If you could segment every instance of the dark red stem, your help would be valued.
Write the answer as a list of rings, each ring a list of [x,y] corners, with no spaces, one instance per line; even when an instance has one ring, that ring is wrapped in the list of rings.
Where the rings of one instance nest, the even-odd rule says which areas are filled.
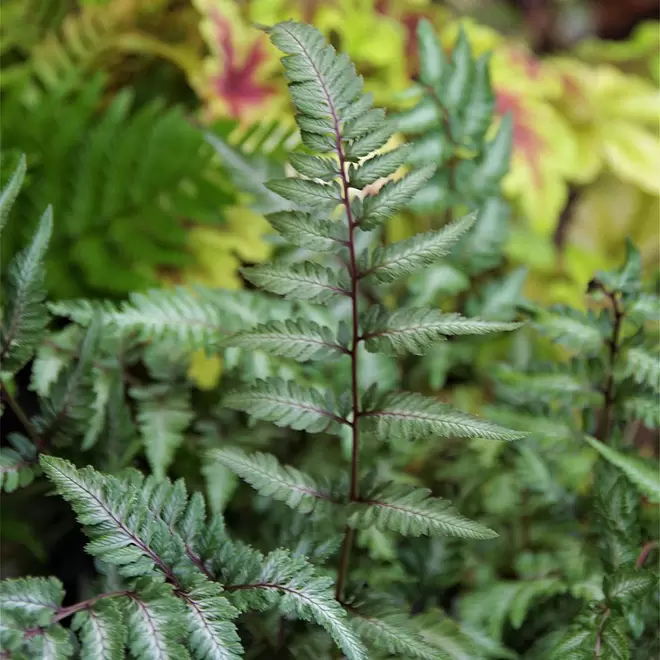
[[[642,568],[642,567],[651,551],[659,546],[659,541],[650,541],[643,546],[641,551],[636,561],[635,567],[638,569]]]
[[[596,431],[595,437],[602,442],[606,442],[610,434],[612,424],[614,403],[615,399],[614,392],[614,372],[619,350],[619,342],[622,322],[624,313],[616,294],[602,287],[602,289],[610,301],[613,313],[613,324],[612,335],[608,343],[608,350],[609,354],[607,374],[603,390],[604,396],[604,403]]]

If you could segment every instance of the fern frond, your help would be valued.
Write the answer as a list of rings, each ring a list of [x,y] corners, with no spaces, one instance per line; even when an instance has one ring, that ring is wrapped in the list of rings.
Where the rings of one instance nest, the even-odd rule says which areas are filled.
[[[660,396],[646,395],[648,396],[642,396],[627,398],[624,402],[624,409],[631,420],[642,420],[645,425],[649,428],[660,428]]]
[[[431,644],[453,660],[480,660],[495,659],[516,660],[518,656],[480,630],[470,626],[464,622],[459,623],[437,609],[430,609],[412,619],[421,636]]]
[[[410,145],[404,145],[390,151],[376,155],[368,159],[363,161],[358,165],[352,164],[349,169],[349,178],[351,185],[356,188],[361,189],[392,173],[405,163],[410,154]]]
[[[610,463],[620,469],[639,489],[644,494],[653,502],[660,502],[660,474],[650,464],[635,456],[626,455],[592,437],[584,435],[584,438],[587,443],[599,452],[602,457]]]
[[[311,211],[330,205],[331,208],[338,205],[342,199],[338,182],[326,184],[299,178],[285,178],[283,179],[269,181],[267,185],[269,189],[306,210]]]
[[[218,222],[218,209],[234,201],[234,190],[228,190],[215,162],[213,150],[204,140],[202,132],[187,120],[181,107],[165,107],[162,101],[152,101],[133,111],[134,93],[126,89],[116,92],[108,105],[102,102],[104,82],[103,76],[87,76],[73,93],[66,94],[56,88],[49,90],[27,110],[19,94],[10,95],[3,102],[2,130],[5,135],[2,149],[25,149],[26,144],[39,155],[23,200],[19,198],[15,213],[22,229],[3,233],[3,256],[16,251],[25,227],[34,227],[33,210],[51,204],[57,211],[57,222],[52,239],[53,251],[46,257],[47,289],[61,298],[86,297],[90,292],[113,297],[155,286],[160,280],[163,267],[179,269],[192,261],[192,254],[180,247],[185,243],[187,232],[180,218],[194,218],[197,223]],[[73,231],[85,249],[73,250],[68,236]],[[59,131],[54,139],[52,132],[53,116],[58,117]],[[70,275],[73,263],[79,275],[73,279]],[[112,240],[108,240],[107,227],[112,227]],[[177,153],[177,159],[167,158],[170,153]],[[80,134],[86,134],[87,140],[79,141]]]
[[[137,658],[153,658],[190,657],[182,644],[186,639],[195,659],[221,658],[234,660],[240,656],[240,646],[237,633],[231,621],[238,613],[223,596],[221,586],[208,580],[211,574],[193,548],[208,533],[207,544],[212,542],[218,529],[212,526],[205,530],[204,500],[197,494],[188,500],[182,481],[173,485],[166,481],[159,482],[152,477],[145,480],[137,471],[128,471],[119,478],[101,474],[88,467],[79,470],[63,459],[41,456],[42,467],[61,495],[70,503],[90,540],[86,548],[87,552],[116,567],[120,574],[137,580],[126,622],[129,648]]]
[[[82,444],[82,449],[86,450],[95,445],[103,429],[104,424],[106,420],[106,412],[114,379],[122,377],[117,373],[98,368],[92,368],[91,373],[93,397],[91,408],[92,414],[88,422],[88,426]]]
[[[267,132],[263,135],[259,135],[254,145],[249,140],[250,136],[241,136],[244,140],[239,140],[240,144],[233,144],[213,132],[205,132],[205,139],[217,152],[237,188],[246,192],[251,196],[251,208],[258,213],[273,213],[287,208],[291,205],[286,202],[278,195],[269,190],[265,184],[272,168],[268,150],[264,149],[268,136]],[[260,122],[251,127],[254,133],[258,132],[262,126]],[[253,153],[247,153],[247,146],[251,147]],[[284,140],[285,144],[290,137],[285,134]],[[229,137],[235,137],[235,132]],[[248,140],[249,144],[244,143]]]
[[[431,264],[447,254],[458,241],[473,225],[476,219],[476,214],[470,214],[446,226],[441,231],[422,233],[384,247],[377,247],[374,251],[370,261],[361,272],[361,277],[370,279],[379,283],[388,283],[407,276],[422,268]]]
[[[300,211],[274,213],[267,216],[269,223],[289,242],[300,247],[322,252],[331,251],[335,252],[340,248],[344,246],[347,240],[347,233],[345,224],[336,222],[328,223]]]
[[[143,579],[136,591],[136,595],[130,599],[125,618],[127,633],[128,648],[133,656],[141,660],[169,660],[174,657],[189,660],[191,656],[181,642],[186,632],[186,613],[183,603],[173,594],[171,585]]]
[[[284,502],[288,506],[303,513],[308,513],[325,503],[332,502],[331,496],[323,491],[312,477],[288,465],[281,465],[273,455],[260,452],[256,452],[249,455],[237,448],[224,448],[210,451],[210,458],[218,461],[223,465],[230,469],[264,496]]]
[[[253,387],[234,391],[227,394],[223,402],[226,406],[246,412],[259,419],[272,422],[279,426],[288,426],[295,430],[304,430],[310,433],[335,432],[340,424],[347,423],[336,414],[334,400],[331,395],[324,396],[317,391],[300,386],[294,382],[276,378],[271,379],[256,381]]]
[[[22,367],[32,356],[37,344],[43,335],[50,317],[44,304],[46,294],[44,286],[45,272],[43,262],[53,229],[52,208],[48,207],[42,216],[37,230],[30,245],[12,260],[8,269],[7,286],[0,337],[0,361],[3,371],[13,373]]]
[[[161,341],[171,339],[194,350],[217,343],[219,338],[224,335],[220,309],[211,305],[209,301],[197,295],[192,291],[180,287],[173,291],[161,290],[153,290],[146,293],[132,293],[128,300],[116,308],[108,304],[96,305],[87,301],[59,302],[50,304],[51,311],[58,316],[66,316],[81,324],[86,325],[94,312],[98,310],[105,325],[115,326],[123,335],[134,331],[141,340],[157,339]]]
[[[86,330],[77,360],[61,372],[51,389],[47,398],[42,400],[40,414],[33,420],[35,428],[43,443],[85,434],[89,430],[90,410],[93,412],[94,395],[91,377],[92,359],[98,348],[101,328],[98,317],[94,317],[90,325]]]
[[[7,579],[0,581],[0,611],[12,614],[19,619],[22,627],[45,626],[49,625],[55,613],[60,606],[64,597],[64,591],[61,582],[54,577],[46,578],[31,578]]]
[[[305,262],[301,264],[273,263],[245,268],[240,271],[251,284],[268,291],[292,299],[303,300],[316,303],[324,303],[339,295],[348,295],[348,283],[344,273],[338,273],[327,267],[311,262]]]
[[[450,656],[430,644],[414,630],[409,615],[390,607],[369,604],[361,607],[347,607],[355,630],[373,648],[387,653],[399,658],[411,658],[421,660],[452,660]]]
[[[660,297],[652,294],[644,293],[636,297],[636,298],[629,307],[626,314],[639,322],[660,321]]]
[[[190,653],[195,660],[237,660],[243,657],[243,651],[234,624],[230,621],[237,616],[238,611],[229,604],[221,586],[217,584],[207,583],[186,593],[184,600],[188,610],[189,624],[188,628]]]
[[[453,536],[462,538],[485,539],[498,537],[497,533],[461,515],[449,501],[439,498],[432,497],[430,489],[413,487],[403,484],[387,484],[375,488],[361,496],[360,500],[349,505],[349,525],[358,528],[367,528],[374,526],[383,531],[388,530],[407,536],[429,535],[434,536]]]
[[[444,314],[437,310],[421,308],[403,308],[391,313],[373,306],[363,323],[363,338],[367,350],[374,352],[383,352],[389,355],[403,355],[407,353],[422,355],[432,347],[433,343],[453,335],[478,335],[496,332],[510,331],[520,327],[521,323],[498,323],[475,318],[467,318],[457,313]]]
[[[459,607],[462,617],[474,625],[479,626],[486,625],[490,636],[497,640],[501,638],[503,627],[507,621],[517,630],[521,627],[534,602],[567,592],[567,586],[563,581],[557,578],[541,578],[532,580],[499,582],[489,585],[488,589],[484,589],[468,594],[461,602]]]
[[[620,370],[625,376],[630,377],[637,383],[644,385],[652,389],[656,393],[660,394],[660,347],[657,347],[653,350],[647,350],[641,347],[635,347],[629,349],[625,354]]]
[[[635,600],[641,599],[657,585],[657,579],[651,572],[642,570],[628,570],[620,570],[616,573],[605,576],[604,585],[604,590],[606,598],[611,602],[619,606],[628,605]]]
[[[26,649],[28,654],[27,658],[38,658],[41,660],[67,660],[73,657],[74,649],[69,631],[59,624],[54,624],[43,630],[40,634],[30,638],[26,644]]]
[[[385,394],[379,403],[361,413],[360,418],[366,430],[375,433],[381,440],[412,440],[430,435],[448,437],[452,436],[489,439],[501,441],[509,441],[520,439],[524,434],[512,431],[486,420],[455,409],[434,399],[415,393],[404,393]]]
[[[592,355],[597,353],[603,345],[603,338],[594,317],[588,314],[581,313],[564,306],[560,308],[542,311],[535,325],[541,332],[552,340],[562,344],[571,349]]]
[[[116,603],[108,599],[99,602],[89,609],[76,613],[72,621],[71,629],[77,633],[81,643],[80,660],[95,660],[102,658],[109,660],[123,660],[126,641],[127,630],[123,622],[122,611]]]
[[[435,170],[433,165],[413,172],[397,181],[387,181],[376,195],[369,195],[364,199],[363,212],[359,222],[360,229],[370,230],[379,226],[397,212],[403,209],[433,175]]]
[[[26,158],[23,153],[20,158],[17,166],[9,181],[0,193],[0,236],[6,223],[13,205],[19,193],[24,181],[26,170]]]
[[[239,584],[235,582],[225,587],[227,594],[236,594],[240,591],[251,607],[257,607],[264,610],[276,607],[281,614],[315,622],[326,629],[349,660],[367,660],[367,654],[358,636],[351,628],[347,620],[346,612],[334,598],[332,578],[318,576],[314,568],[305,558],[299,557],[293,558],[285,550],[276,550],[265,557],[261,563],[257,563],[257,572],[251,574],[243,572],[245,583]],[[257,592],[255,600],[249,592]]]
[[[337,178],[340,174],[338,162],[331,158],[315,156],[299,152],[295,152],[289,155],[290,164],[301,174],[312,179],[319,179],[322,181],[329,181]]]
[[[250,329],[233,334],[226,340],[226,344],[248,349],[263,350],[274,355],[286,357],[303,362],[315,359],[325,359],[339,356],[347,350],[339,345],[331,330],[314,322],[302,320],[298,321],[287,320],[275,321],[258,325]]]
[[[163,384],[156,384],[146,387],[134,387],[130,389],[130,396],[137,402],[136,420],[144,444],[146,455],[154,475],[159,481],[164,478],[177,450],[184,440],[184,433],[194,416],[191,404],[189,391]]]

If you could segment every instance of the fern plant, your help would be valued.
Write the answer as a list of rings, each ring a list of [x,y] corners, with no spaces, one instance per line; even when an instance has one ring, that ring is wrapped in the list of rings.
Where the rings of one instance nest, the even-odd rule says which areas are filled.
[[[434,172],[429,168],[384,185],[378,193],[362,198],[356,193],[405,164],[409,153],[403,148],[364,159],[388,141],[394,130],[382,111],[372,108],[371,96],[362,94],[362,82],[347,57],[337,55],[314,28],[288,21],[268,30],[274,44],[285,54],[283,61],[303,141],[308,150],[290,159],[299,176],[268,182],[268,188],[287,200],[289,209],[267,216],[277,231],[290,243],[309,250],[336,254],[345,267],[341,271],[311,260],[275,262],[243,270],[245,276],[253,285],[285,297],[320,304],[344,297],[350,307],[350,321],[332,328],[304,318],[263,324],[228,337],[228,345],[260,349],[302,361],[328,359],[350,373],[350,386],[345,392],[321,391],[279,378],[266,379],[228,393],[224,404],[248,413],[256,419],[307,432],[350,436],[351,458],[347,478],[323,476],[336,483],[323,486],[318,477],[278,462],[275,456],[227,448],[213,452],[214,458],[237,473],[263,496],[274,498],[301,512],[327,516],[327,510],[343,528],[334,595],[355,621],[356,628],[376,651],[412,657],[438,657],[439,652],[417,637],[399,613],[379,618],[371,608],[378,608],[377,598],[364,605],[350,581],[350,558],[356,530],[373,528],[414,536],[428,534],[487,540],[496,533],[464,517],[447,501],[433,497],[429,491],[381,481],[360,466],[366,448],[375,443],[412,440],[421,436],[453,436],[513,440],[518,434],[415,393],[379,391],[376,386],[364,391],[359,380],[359,362],[364,351],[400,354],[421,352],[448,335],[513,330],[518,324],[489,322],[417,307],[393,311],[364,301],[362,284],[382,285],[406,277],[445,254],[475,223],[475,215],[468,215],[438,232],[425,233],[386,247],[370,246],[369,235],[412,199]]]
[[[298,300],[281,318],[236,331],[217,310],[241,307],[240,296],[223,297],[222,293],[151,292],[124,304],[77,302],[51,305],[49,310],[77,321],[40,345],[50,314],[45,304],[44,254],[53,226],[47,211],[30,246],[9,265],[2,323],[3,398],[22,428],[2,451],[2,480],[7,491],[26,485],[42,472],[75,513],[89,540],[86,550],[95,560],[99,575],[88,597],[72,603],[57,578],[4,579],[0,588],[2,654],[6,657],[122,657],[125,647],[137,658],[231,658],[289,650],[298,657],[330,653],[330,639],[348,659],[395,655],[436,659],[445,653],[406,616],[404,605],[361,590],[353,577],[351,552],[356,531],[373,529],[398,532],[406,536],[449,535],[475,540],[494,538],[496,532],[461,515],[450,502],[359,466],[374,444],[407,442],[421,436],[481,437],[496,441],[516,439],[520,434],[414,393],[362,388],[360,363],[370,351],[419,353],[449,334],[496,332],[516,327],[415,308],[394,311],[364,303],[363,282],[379,285],[404,277],[448,251],[476,222],[468,215],[440,232],[424,234],[385,248],[368,244],[373,230],[410,200],[432,171],[410,175],[362,201],[353,193],[405,163],[406,150],[362,160],[386,141],[393,129],[361,90],[361,82],[347,58],[336,55],[314,28],[287,22],[268,30],[274,43],[282,49],[304,143],[311,152],[294,157],[300,176],[268,183],[286,206],[269,217],[283,238],[315,250],[332,251],[347,264],[343,273],[310,261],[299,263],[278,262],[245,270],[246,278],[273,293]],[[351,386],[341,393],[328,391],[306,371],[279,369],[227,394],[223,405],[250,412],[254,418],[306,433],[349,434],[352,459],[344,474],[318,475],[281,463],[271,454],[229,447],[211,451],[212,462],[236,473],[263,494],[298,511],[303,533],[298,549],[259,550],[230,538],[219,514],[207,514],[203,496],[164,476],[192,416],[191,403],[177,360],[179,352],[228,345],[249,353],[261,349],[285,360],[330,359],[349,374]],[[39,396],[40,411],[28,416],[11,392],[20,371],[36,355],[32,387]],[[336,297],[347,300],[351,322],[335,328],[318,304]],[[26,170],[23,159],[2,196],[3,225]],[[154,473],[146,478],[130,466],[141,449],[134,444],[139,428],[145,436],[145,455]],[[143,383],[129,368],[138,359],[155,382]],[[75,467],[96,449],[95,463],[105,470]],[[294,619],[316,623],[326,635],[293,624]],[[126,403],[126,383],[137,414]],[[266,612],[257,626],[254,612]]]
[[[127,88],[116,95],[105,110],[97,112],[102,100],[103,77],[95,76],[80,88],[70,93],[55,87],[35,105],[26,105],[14,92],[3,102],[3,178],[7,179],[20,153],[27,153],[28,177],[14,211],[21,219],[6,231],[2,246],[3,263],[18,250],[25,238],[24,231],[32,231],[37,211],[52,203],[59,220],[47,260],[49,270],[48,291],[57,298],[87,295],[121,296],[133,290],[157,285],[160,269],[179,269],[193,260],[182,246],[186,239],[186,223],[214,223],[222,219],[222,209],[235,201],[235,193],[214,161],[213,149],[205,143],[202,132],[187,122],[181,108],[166,108],[158,100],[134,109],[134,93]],[[58,122],[59,130],[53,134],[53,122]],[[80,141],[80,134],[88,134],[88,140]],[[178,153],[177,159],[168,158],[171,153]]]

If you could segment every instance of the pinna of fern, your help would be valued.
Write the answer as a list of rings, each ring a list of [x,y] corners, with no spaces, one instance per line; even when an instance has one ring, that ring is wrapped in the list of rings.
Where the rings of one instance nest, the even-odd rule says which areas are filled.
[[[356,193],[406,164],[409,153],[405,148],[367,158],[386,143],[394,129],[382,110],[372,107],[372,96],[362,93],[362,81],[347,56],[337,55],[314,27],[289,21],[267,29],[273,43],[285,54],[282,60],[305,149],[291,159],[298,176],[268,182],[268,188],[286,200],[289,208],[267,217],[286,241],[312,251],[335,254],[347,267],[340,269],[310,260],[294,263],[282,261],[246,268],[243,275],[256,286],[272,293],[318,305],[344,297],[351,308],[350,321],[332,329],[301,318],[287,322],[262,324],[230,335],[225,344],[265,350],[302,361],[331,359],[351,374],[349,391],[318,391],[284,379],[264,379],[226,394],[224,405],[247,412],[255,418],[309,433],[340,434],[347,430],[352,440],[350,474],[345,492],[331,496],[318,486],[318,479],[291,466],[280,465],[275,457],[225,448],[211,452],[214,458],[230,468],[262,494],[304,511],[330,506],[344,534],[335,583],[335,596],[341,604],[350,599],[350,558],[355,530],[373,527],[408,535],[446,535],[477,539],[493,538],[494,531],[463,517],[448,501],[432,497],[428,491],[368,480],[360,464],[361,448],[368,442],[444,435],[512,440],[522,435],[414,393],[387,393],[374,388],[362,392],[358,381],[359,363],[363,351],[420,354],[447,335],[509,331],[519,324],[489,322],[419,308],[390,311],[371,307],[363,295],[364,286],[388,284],[412,274],[447,254],[478,220],[478,212],[466,216],[435,232],[429,232],[383,247],[359,247],[395,213],[405,207],[435,171],[431,166],[385,184],[378,192],[361,199]],[[438,657],[397,640],[397,635],[412,635],[401,622],[386,634],[387,623],[349,610],[360,622],[358,627],[372,648],[417,657]]]

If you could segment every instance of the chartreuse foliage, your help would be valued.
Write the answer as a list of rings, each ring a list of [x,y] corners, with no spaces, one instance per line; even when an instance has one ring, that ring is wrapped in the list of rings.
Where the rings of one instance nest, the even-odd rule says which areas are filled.
[[[274,498],[301,512],[323,511],[345,529],[335,589],[336,599],[345,606],[367,644],[377,652],[397,653],[397,657],[434,658],[442,654],[418,635],[403,613],[379,617],[348,603],[353,589],[349,559],[355,530],[393,531],[406,536],[434,535],[478,539],[495,538],[496,532],[463,516],[450,502],[433,496],[429,490],[369,477],[359,466],[365,442],[410,441],[420,437],[446,436],[514,440],[519,434],[416,393],[392,393],[378,388],[362,389],[358,377],[363,345],[371,352],[420,354],[433,343],[453,334],[478,334],[514,329],[518,324],[495,323],[419,308],[392,311],[366,303],[362,287],[393,283],[444,257],[480,221],[476,213],[459,218],[439,231],[421,234],[384,247],[370,245],[369,238],[387,219],[406,206],[432,178],[433,166],[385,184],[377,193],[362,198],[357,194],[376,179],[389,176],[410,158],[406,148],[367,158],[386,143],[394,131],[383,111],[372,107],[372,96],[363,93],[361,80],[347,56],[337,54],[314,27],[289,21],[267,29],[273,43],[285,54],[282,60],[305,150],[291,160],[299,175],[267,182],[268,188],[288,201],[289,209],[272,214],[273,225],[288,242],[312,251],[336,254],[341,268],[307,258],[293,262],[283,260],[244,269],[245,277],[258,287],[285,297],[319,304],[344,298],[351,309],[348,323],[321,325],[305,318],[261,325],[229,335],[225,344],[260,349],[302,361],[330,359],[352,375],[348,391],[314,388],[281,378],[261,379],[226,394],[224,405],[249,413],[253,418],[309,433],[350,434],[351,452],[350,478],[323,476],[346,487],[325,488],[316,477],[292,466],[280,464],[275,456],[229,448],[213,451],[212,457],[238,474],[263,496]]]

